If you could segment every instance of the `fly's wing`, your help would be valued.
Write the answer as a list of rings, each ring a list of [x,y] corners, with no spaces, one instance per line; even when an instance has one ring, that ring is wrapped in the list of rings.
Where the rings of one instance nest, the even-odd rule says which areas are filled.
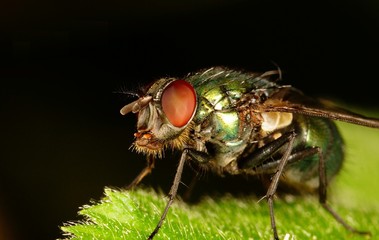
[[[283,87],[274,92],[264,103],[259,106],[259,111],[264,112],[288,112],[298,114],[302,114],[316,117],[320,117],[332,119],[369,127],[374,128],[379,128],[379,119],[367,117],[356,113],[354,113],[336,106],[329,102],[324,101],[320,100],[316,100],[306,96],[296,89],[291,87]]]

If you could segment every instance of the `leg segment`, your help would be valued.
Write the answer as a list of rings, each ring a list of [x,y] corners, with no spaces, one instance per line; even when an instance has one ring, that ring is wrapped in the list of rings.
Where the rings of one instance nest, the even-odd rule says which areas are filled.
[[[266,194],[264,198],[266,198],[269,206],[270,214],[271,226],[273,231],[274,239],[279,239],[277,231],[274,213],[273,201],[273,197],[277,189],[278,183],[281,176],[285,167],[286,166],[291,155],[296,134],[293,130],[284,134],[279,138],[264,146],[258,149],[248,158],[239,163],[239,167],[242,169],[253,168],[263,164],[265,166],[264,162],[268,159],[281,148],[285,147],[284,152],[280,160],[276,162],[275,170],[270,185]]]
[[[188,151],[189,150],[185,149],[182,154],[181,157],[177,170],[175,177],[168,196],[170,198],[169,199],[164,210],[162,215],[156,227],[153,232],[152,232],[148,238],[148,240],[151,240],[158,232],[161,227],[164,220],[165,219],[169,209],[172,204],[177,193],[178,187],[180,182],[183,169],[185,160],[186,160]]]
[[[294,141],[296,136],[295,132],[291,132],[287,139],[287,143],[286,149],[281,159],[275,174],[272,179],[271,183],[265,197],[267,200],[269,206],[270,212],[271,226],[273,231],[274,239],[277,240],[279,239],[277,231],[274,213],[273,202],[273,197],[276,191],[278,184],[280,178],[287,163],[292,150]]]

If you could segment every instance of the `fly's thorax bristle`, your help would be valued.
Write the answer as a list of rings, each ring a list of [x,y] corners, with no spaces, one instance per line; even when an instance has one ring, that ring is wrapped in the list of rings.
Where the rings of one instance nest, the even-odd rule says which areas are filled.
[[[187,127],[183,129],[183,130],[178,136],[173,139],[170,140],[168,144],[170,148],[178,150],[183,150],[186,146],[190,146],[192,145],[191,142],[190,134],[194,124],[191,122]]]

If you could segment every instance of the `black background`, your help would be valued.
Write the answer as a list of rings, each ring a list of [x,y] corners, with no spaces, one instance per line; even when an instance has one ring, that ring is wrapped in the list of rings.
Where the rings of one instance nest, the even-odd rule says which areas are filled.
[[[66,221],[78,219],[76,212],[81,205],[89,203],[90,199],[101,199],[104,186],[121,187],[129,183],[145,164],[144,158],[128,150],[133,138],[135,116],[119,116],[119,109],[130,100],[114,92],[125,90],[134,90],[159,77],[172,76],[184,76],[189,72],[215,65],[220,65],[255,71],[264,71],[276,68],[272,61],[279,65],[283,72],[283,83],[294,85],[309,94],[336,99],[348,104],[376,108],[379,102],[377,96],[379,41],[379,4],[374,1],[218,1],[213,0],[184,2],[178,1],[46,1],[9,0],[0,3],[0,168],[0,239],[54,239],[62,236],[59,227]],[[166,192],[174,174],[178,157],[169,157],[159,161],[154,174],[146,178],[145,185],[161,186]],[[219,188],[235,189],[228,179],[216,182]],[[202,186],[209,186],[206,176]]]

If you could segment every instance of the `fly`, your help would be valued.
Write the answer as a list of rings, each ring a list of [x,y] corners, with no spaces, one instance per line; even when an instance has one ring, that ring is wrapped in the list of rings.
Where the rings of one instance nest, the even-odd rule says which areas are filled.
[[[344,159],[343,140],[333,120],[337,120],[373,128],[379,128],[379,119],[366,117],[308,97],[298,90],[288,85],[280,85],[273,80],[274,76],[280,75],[280,71],[271,71],[263,73],[247,73],[219,67],[215,67],[189,75],[183,79],[163,78],[156,81],[135,101],[124,106],[120,111],[122,115],[132,112],[138,114],[137,129],[132,147],[147,156],[147,165],[127,188],[133,188],[154,169],[155,160],[162,157],[165,149],[174,149],[182,152],[174,180],[169,193],[169,199],[158,224],[147,239],[152,239],[158,232],[176,196],[185,162],[190,161],[218,173],[258,175],[270,182],[267,192],[263,199],[267,200],[270,212],[271,227],[275,239],[279,239],[274,215],[273,198],[279,182],[292,189],[311,193],[318,192],[319,201],[323,208],[348,230],[360,234],[369,234],[368,232],[360,231],[346,223],[330,206],[327,201],[327,185],[340,170]]]

